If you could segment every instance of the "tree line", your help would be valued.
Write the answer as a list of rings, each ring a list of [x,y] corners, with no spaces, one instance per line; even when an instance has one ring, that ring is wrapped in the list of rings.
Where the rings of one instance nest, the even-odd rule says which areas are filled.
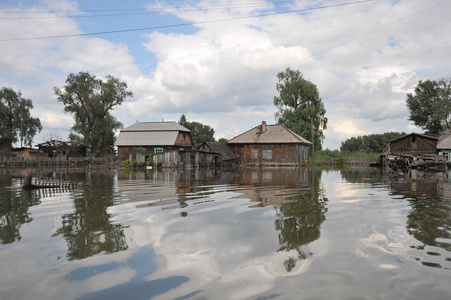
[[[109,75],[104,79],[98,78],[88,72],[70,73],[62,88],[53,88],[58,101],[64,105],[64,112],[73,116],[74,124],[70,129],[69,140],[73,145],[84,145],[96,156],[106,155],[114,152],[115,132],[124,125],[112,115],[112,111],[133,95],[126,82]],[[304,78],[300,71],[288,68],[277,74],[276,88],[279,94],[273,98],[273,102],[277,109],[275,116],[277,123],[284,126],[312,142],[315,150],[321,150],[328,121],[325,108],[316,85]],[[410,120],[423,129],[426,134],[437,135],[451,127],[451,85],[449,80],[435,80],[419,81],[413,93],[407,94],[406,104],[410,114]],[[33,137],[43,129],[39,118],[32,117],[30,112],[33,107],[32,100],[23,98],[20,92],[5,87],[0,90],[0,148],[11,148],[14,143],[31,147]],[[381,134],[375,134],[353,137],[343,142],[340,151],[363,152],[381,152],[389,140],[406,133],[389,132]],[[187,120],[185,114],[181,114],[179,123],[191,131],[195,148],[205,141],[214,142],[214,129],[201,123]],[[225,143],[226,139],[218,140]]]

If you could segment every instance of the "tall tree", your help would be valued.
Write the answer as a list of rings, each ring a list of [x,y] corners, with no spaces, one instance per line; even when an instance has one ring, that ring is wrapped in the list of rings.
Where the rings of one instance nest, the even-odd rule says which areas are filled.
[[[214,133],[215,133],[214,129],[207,125],[197,122],[187,122],[186,117],[183,113],[179,120],[179,124],[185,127],[191,131],[191,135],[193,139],[194,146],[195,148],[199,147],[202,143],[207,142],[215,142]]]
[[[292,70],[288,68],[284,71],[277,74],[278,82],[276,86],[279,96],[274,97],[274,104],[279,109],[276,113],[276,117],[278,124],[284,125],[291,130],[305,138],[311,140],[314,144],[316,150],[321,150],[324,137],[324,131],[327,127],[328,120],[325,116],[326,111],[316,85],[304,78],[300,71]]]
[[[11,148],[14,143],[20,141],[21,146],[24,145],[31,147],[34,136],[43,129],[39,118],[33,118],[30,113],[33,108],[32,100],[23,98],[21,92],[15,92],[13,89],[4,87],[0,91],[0,148]]]
[[[68,75],[65,85],[63,89],[54,88],[57,99],[65,105],[64,111],[73,115],[75,123],[72,128],[73,132],[80,134],[82,143],[87,146],[98,156],[105,154],[105,150],[110,148],[106,144],[111,143],[110,137],[112,132],[116,129],[121,128],[122,124],[115,119],[110,113],[119,106],[129,97],[133,96],[132,92],[128,90],[127,83],[119,79],[109,75],[103,80],[94,76],[87,72],[81,72],[77,74],[72,73]],[[71,136],[76,139],[76,134]]]
[[[433,80],[419,81],[418,85],[415,87],[414,94],[409,93],[407,96],[406,103],[410,113],[410,117],[409,120],[413,121],[415,125],[420,126],[425,132],[427,134],[437,135],[451,127],[451,82],[444,79],[437,81]]]

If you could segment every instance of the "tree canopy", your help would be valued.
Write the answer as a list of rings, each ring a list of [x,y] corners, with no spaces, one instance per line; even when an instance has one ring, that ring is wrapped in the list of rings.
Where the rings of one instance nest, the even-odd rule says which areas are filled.
[[[20,141],[21,147],[23,144],[32,147],[32,142],[35,135],[43,129],[39,118],[33,118],[30,113],[33,108],[32,100],[23,98],[21,93],[13,90],[13,89],[4,87],[0,91],[0,148],[11,148],[14,143]]]
[[[313,142],[316,150],[321,150],[324,137],[324,131],[327,127],[327,123],[328,119],[325,117],[326,111],[318,90],[315,84],[305,79],[300,71],[294,70],[288,68],[284,71],[277,74],[278,82],[276,86],[279,96],[274,96],[274,104],[279,109],[276,113],[276,118],[278,123],[286,127],[305,138]]]
[[[413,94],[409,93],[407,96],[406,103],[410,113],[410,120],[414,122],[414,124],[422,128],[426,134],[436,135],[450,128],[451,122],[451,86],[450,82],[443,79],[437,81],[433,80],[419,81],[418,85],[416,86]]]
[[[114,109],[119,106],[129,97],[133,96],[132,92],[128,90],[127,83],[119,79],[109,75],[103,80],[94,76],[87,72],[81,72],[77,74],[72,73],[68,75],[65,85],[63,89],[54,88],[57,99],[65,105],[64,111],[74,116],[75,123],[72,128],[73,134],[70,135],[72,142],[78,142],[89,147],[95,154],[95,156],[106,154],[111,151],[115,141],[114,132],[115,130],[123,127],[121,122],[117,121],[111,114]]]
[[[186,117],[183,113],[179,120],[179,124],[185,127],[191,131],[191,135],[193,139],[193,143],[195,148],[198,148],[202,143],[207,142],[215,142],[214,133],[215,133],[214,129],[207,125],[197,122],[187,122]]]
[[[374,134],[352,137],[341,143],[340,151],[344,151],[366,153],[381,153],[388,144],[389,140],[405,135],[407,133],[401,132],[388,132],[381,134]]]

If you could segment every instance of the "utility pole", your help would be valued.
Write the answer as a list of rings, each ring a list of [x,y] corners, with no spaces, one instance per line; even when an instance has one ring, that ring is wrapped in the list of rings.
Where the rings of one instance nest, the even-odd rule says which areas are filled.
[[[311,118],[311,132],[312,148],[312,158],[314,161],[315,155],[314,139],[314,130],[313,123],[313,119],[311,116],[310,120]]]

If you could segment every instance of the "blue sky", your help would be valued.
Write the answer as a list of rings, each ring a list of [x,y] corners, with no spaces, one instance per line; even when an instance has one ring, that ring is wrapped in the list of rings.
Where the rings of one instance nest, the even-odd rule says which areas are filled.
[[[269,124],[275,123],[273,98],[276,94],[276,74],[288,67],[301,71],[305,78],[316,84],[326,108],[329,121],[323,148],[338,149],[342,141],[352,136],[390,131],[422,132],[409,121],[405,100],[419,80],[450,78],[450,1],[399,0],[355,1],[343,0],[321,1],[303,0],[295,1],[234,0],[198,1],[3,1],[0,5],[0,77],[1,85],[21,91],[24,97],[32,99],[35,107],[32,114],[40,118],[45,129],[35,138],[35,143],[43,142],[50,134],[66,138],[73,123],[72,116],[64,114],[62,105],[56,101],[52,88],[63,87],[67,74],[87,71],[99,78],[111,74],[126,81],[135,96],[113,113],[126,127],[137,121],[177,120],[184,113],[188,120],[207,124],[215,129],[216,138],[231,138],[265,121]],[[80,35],[62,38],[34,39],[40,37],[74,35]],[[86,35],[108,31],[124,31],[112,34]],[[126,31],[141,28],[155,28],[150,30]],[[293,11],[285,14],[275,14],[285,11]]]

